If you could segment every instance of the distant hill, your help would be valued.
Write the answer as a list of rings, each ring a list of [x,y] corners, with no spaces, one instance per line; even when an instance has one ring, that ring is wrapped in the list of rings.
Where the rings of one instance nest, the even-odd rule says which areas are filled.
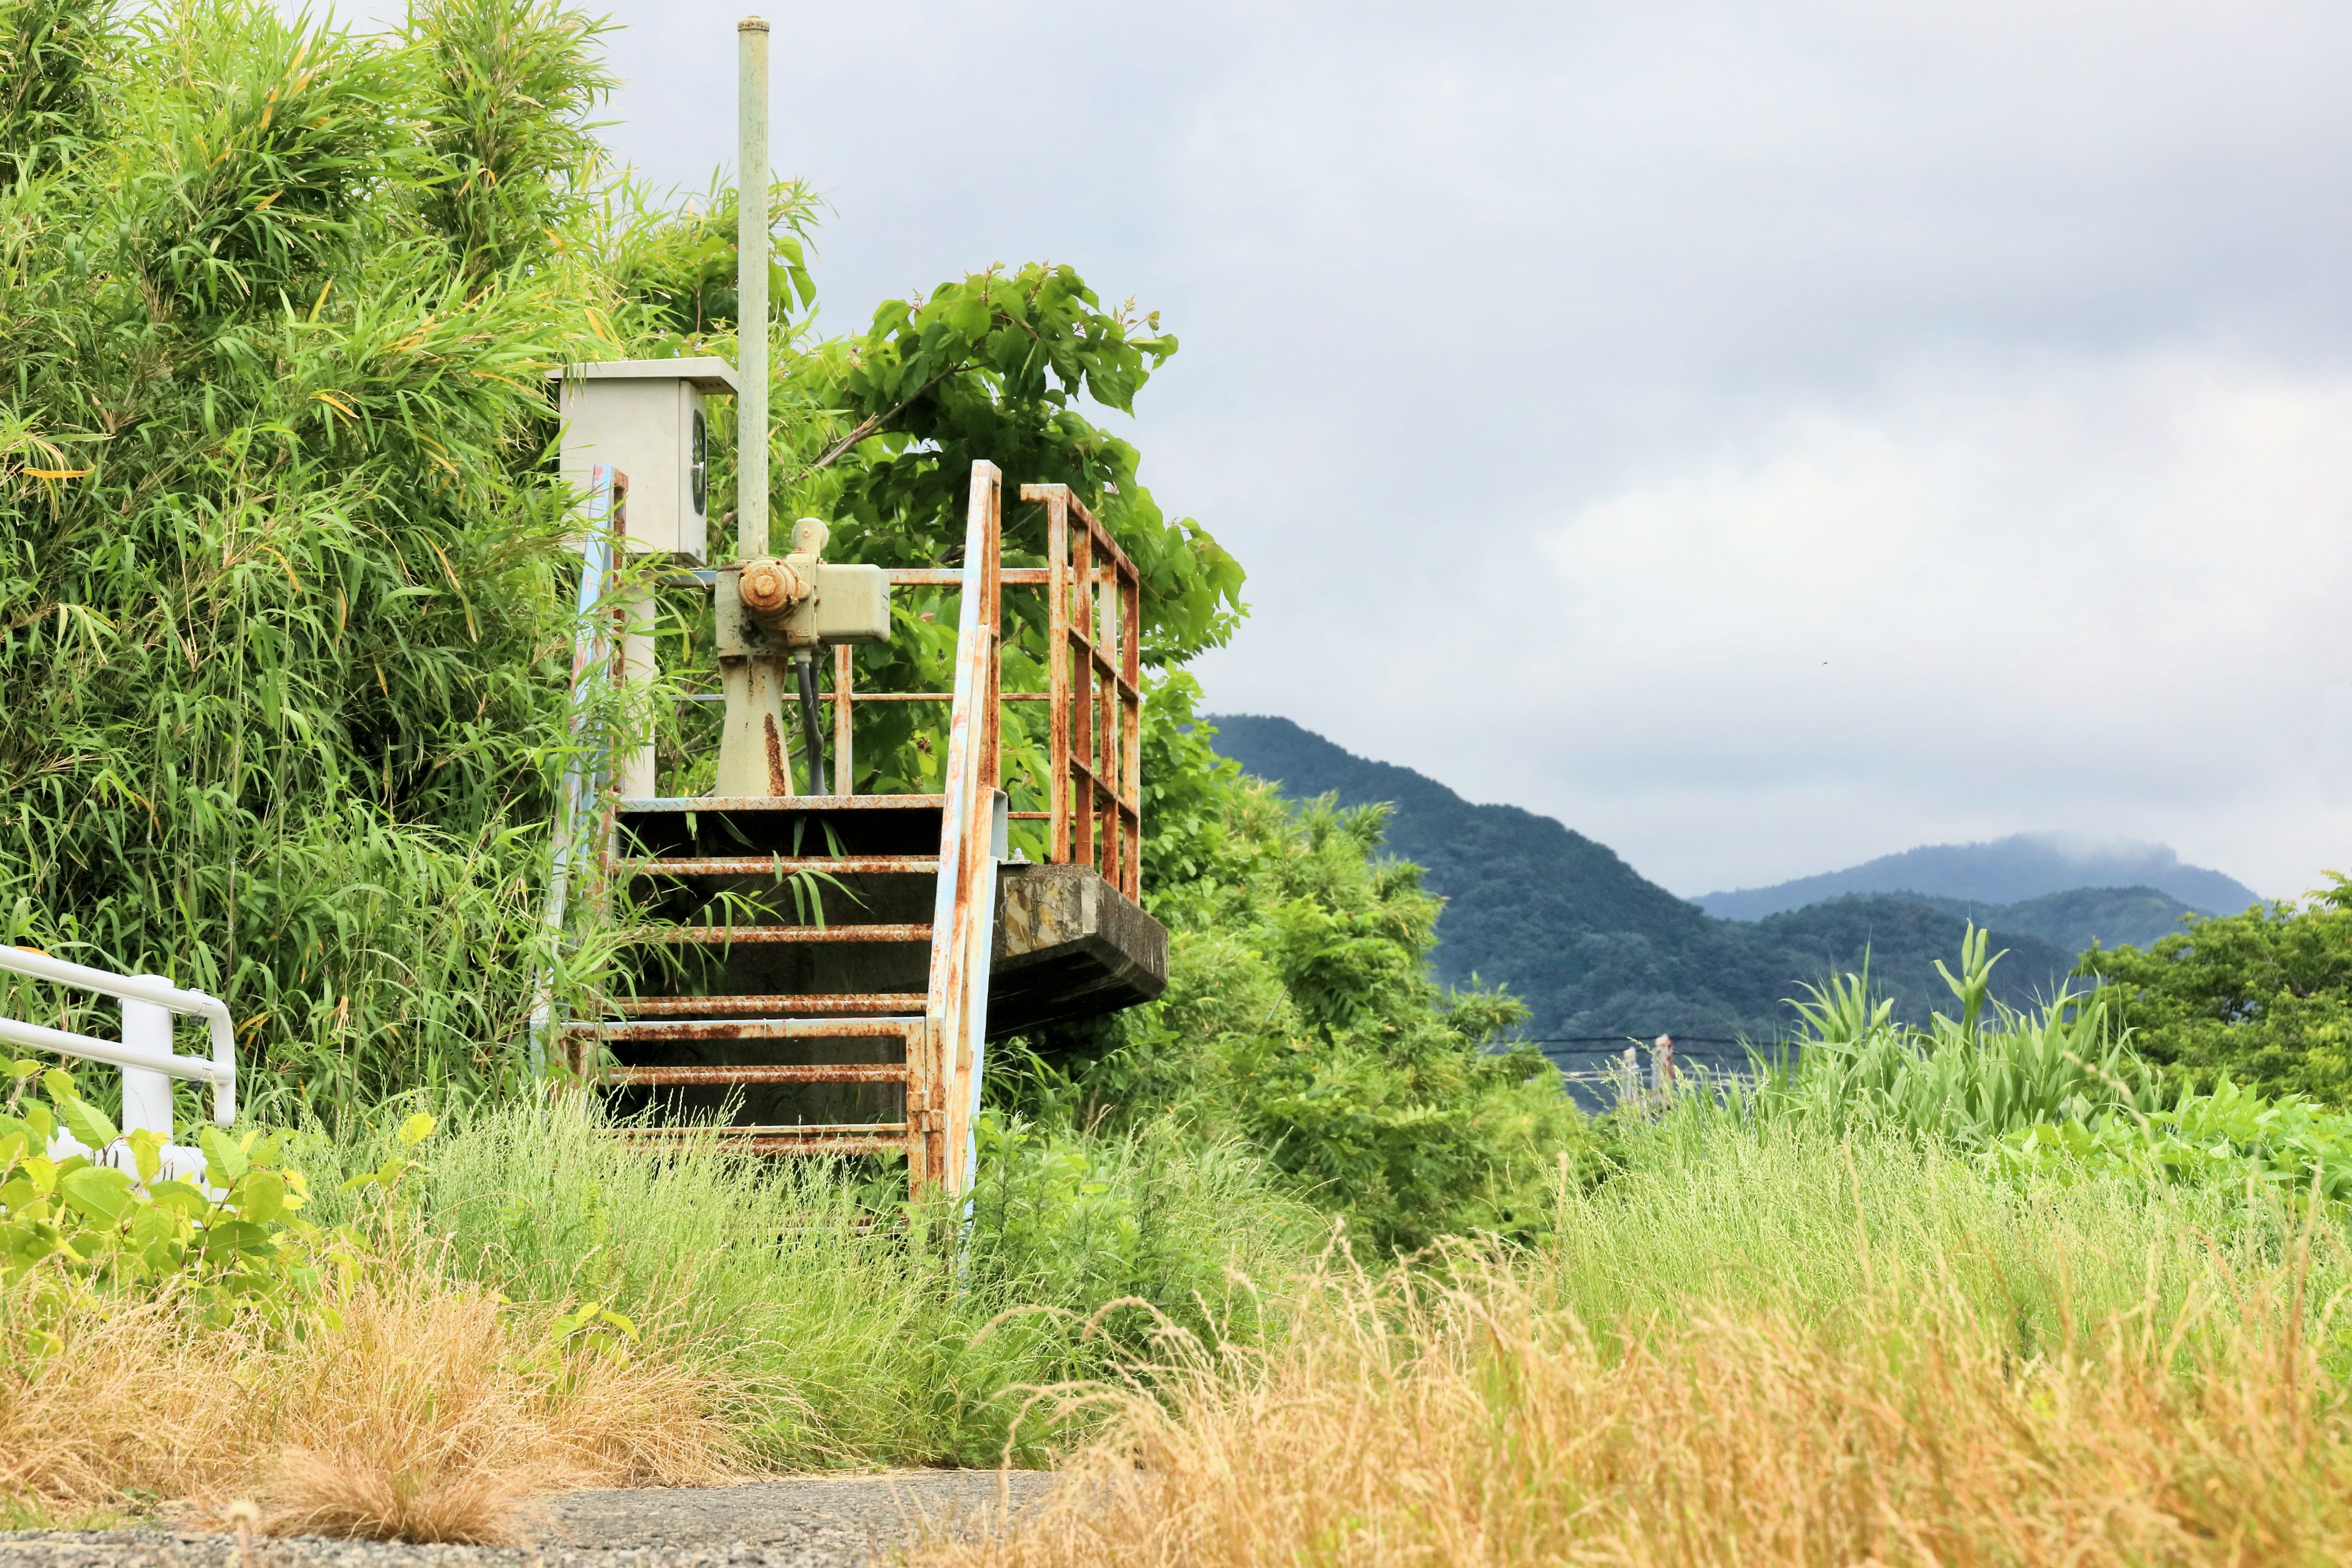
[[[1786,1029],[1792,1016],[1784,1000],[1831,973],[1861,969],[1867,948],[1873,976],[1913,1019],[1951,1004],[1932,961],[1954,962],[1966,916],[1916,898],[1853,898],[1758,923],[1718,919],[1642,877],[1608,847],[1547,817],[1508,805],[1475,805],[1413,770],[1360,758],[1286,720],[1258,716],[1212,717],[1218,751],[1299,798],[1335,794],[1344,805],[1391,802],[1389,849],[1425,868],[1425,886],[1447,899],[1433,964],[1444,982],[1502,984],[1530,1005],[1535,1037],[1685,1035],[1770,1038]],[[2072,964],[2072,952],[2032,933],[1995,927],[1995,944],[2011,951],[1996,973],[1996,994],[2021,1005],[2049,992]]]
[[[1923,847],[1874,859],[1844,870],[1807,877],[1765,888],[1710,893],[1696,900],[1706,912],[1725,918],[1750,921],[1848,894],[1907,893],[2007,907],[2084,889],[2154,890],[2199,913],[2236,913],[2258,900],[2252,889],[2221,872],[2185,864],[2165,845],[2100,843],[2058,834],[2021,834],[1990,842]]]
[[[2042,938],[2070,952],[2079,953],[2095,943],[2109,948],[2128,944],[2144,948],[2162,936],[2181,931],[2184,917],[2212,912],[2191,906],[2157,889],[2145,887],[2074,889],[2006,905],[1979,903],[1962,899],[1915,896],[1932,906],[1987,926]]]

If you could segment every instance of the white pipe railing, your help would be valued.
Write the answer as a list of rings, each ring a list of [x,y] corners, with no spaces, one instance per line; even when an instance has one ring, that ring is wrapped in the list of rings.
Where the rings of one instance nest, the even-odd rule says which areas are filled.
[[[236,1118],[236,1055],[234,1025],[226,1003],[206,994],[180,988],[157,976],[126,976],[17,947],[0,945],[0,970],[112,996],[123,1002],[124,1040],[113,1041],[0,1016],[0,1041],[117,1066],[124,1071],[125,1129],[146,1126],[172,1137],[168,1091],[161,1099],[162,1125],[155,1126],[153,1085],[139,1082],[133,1075],[153,1075],[208,1084],[213,1091],[212,1121],[226,1128]],[[178,1055],[171,1049],[168,1016],[157,1017],[150,1009],[204,1017],[210,1026],[211,1059]]]

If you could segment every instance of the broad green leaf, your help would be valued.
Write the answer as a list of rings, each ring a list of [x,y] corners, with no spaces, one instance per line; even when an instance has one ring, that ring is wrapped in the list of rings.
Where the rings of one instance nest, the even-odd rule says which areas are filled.
[[[285,1190],[282,1179],[276,1172],[258,1171],[248,1175],[238,1189],[239,1209],[243,1219],[258,1224],[267,1224],[282,1216],[285,1211]]]
[[[436,1126],[436,1119],[427,1113],[420,1112],[411,1115],[402,1122],[397,1134],[399,1142],[404,1146],[415,1146],[431,1136]]]
[[[81,1098],[72,1072],[63,1068],[51,1068],[43,1073],[43,1087],[53,1102],[59,1103]]]
[[[152,1183],[161,1173],[161,1152],[165,1141],[163,1134],[152,1129],[137,1129],[127,1134],[126,1139],[133,1156],[140,1181],[143,1184]]]
[[[206,1158],[209,1176],[215,1184],[226,1185],[243,1178],[248,1167],[248,1162],[242,1148],[215,1127],[206,1126],[199,1135],[199,1145]]]
[[[207,1257],[218,1257],[238,1252],[259,1252],[272,1250],[269,1234],[263,1226],[241,1220],[230,1220],[206,1227],[203,1236],[202,1249]]]
[[[107,1167],[89,1166],[62,1174],[58,1184],[61,1194],[73,1208],[103,1225],[111,1226],[120,1221],[135,1205],[136,1200],[131,1177],[125,1173]]]
[[[94,1152],[103,1151],[121,1136],[119,1130],[95,1106],[85,1100],[68,1098],[58,1101],[58,1112],[68,1131]]]
[[[171,1209],[191,1220],[202,1219],[212,1210],[212,1203],[202,1192],[188,1183],[174,1180],[152,1183],[149,1195],[155,1205]]]

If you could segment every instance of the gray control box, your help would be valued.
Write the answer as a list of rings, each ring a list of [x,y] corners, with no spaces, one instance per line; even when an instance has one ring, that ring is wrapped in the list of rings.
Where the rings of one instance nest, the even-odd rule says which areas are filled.
[[[626,475],[630,485],[625,537],[634,553],[662,555],[683,565],[700,566],[707,558],[710,424],[704,405],[708,395],[736,392],[734,368],[716,356],[688,358],[590,363],[549,374],[560,385],[559,408],[563,422],[560,471],[575,491],[586,492],[592,465],[607,464]]]

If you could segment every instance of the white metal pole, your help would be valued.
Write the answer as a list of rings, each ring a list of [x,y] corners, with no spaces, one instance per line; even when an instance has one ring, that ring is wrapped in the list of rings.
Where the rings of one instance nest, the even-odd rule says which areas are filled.
[[[770,151],[769,137],[769,23],[751,16],[739,22],[738,420],[739,427],[737,538],[739,561],[748,562],[766,554],[769,547],[768,395],[768,271]]]
[[[150,1130],[160,1134],[167,1144],[174,1142],[172,1079],[162,1072],[127,1067],[121,1068],[122,1086],[122,1131]],[[173,1012],[152,1002],[126,997],[121,1001],[123,1044],[167,1056],[173,1054]],[[144,974],[136,978],[170,985],[168,978]]]

